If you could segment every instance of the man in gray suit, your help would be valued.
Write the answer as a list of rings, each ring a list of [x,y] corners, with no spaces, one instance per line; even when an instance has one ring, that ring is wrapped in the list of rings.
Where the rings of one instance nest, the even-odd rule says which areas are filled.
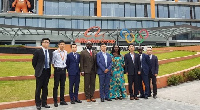
[[[149,55],[150,59],[151,66],[149,76],[149,96],[151,96],[150,79],[151,80],[152,78],[153,92],[153,98],[155,98],[156,100],[157,96],[157,83],[156,83],[157,81],[156,76],[157,78],[159,67],[158,60],[157,56],[153,55],[152,54],[152,48],[147,48],[147,55]]]
[[[93,96],[95,90],[95,86],[96,72],[96,53],[93,49],[92,51],[92,44],[89,40],[86,45],[87,49],[83,50],[82,52],[81,50],[80,59],[80,70],[83,77],[84,75],[84,90],[87,101],[88,102],[96,102],[96,101]]]

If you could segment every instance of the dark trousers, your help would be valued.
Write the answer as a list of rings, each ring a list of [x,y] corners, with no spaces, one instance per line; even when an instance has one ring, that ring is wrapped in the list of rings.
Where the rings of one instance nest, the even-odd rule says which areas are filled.
[[[109,97],[109,88],[111,75],[109,74],[107,74],[103,73],[105,74],[100,74],[99,76],[100,90],[100,98],[104,98],[108,99]]]
[[[139,90],[141,95],[144,96],[148,96],[149,94],[149,75],[145,75],[143,71],[142,71],[140,75],[139,76]],[[145,87],[145,91],[144,91],[142,83],[143,80]]]
[[[66,75],[66,69],[56,69],[55,67],[54,72],[54,83],[53,94],[54,102],[57,102],[57,98],[58,92],[57,91],[59,90],[57,90],[60,82],[60,101],[65,101],[64,96],[65,87]]]
[[[153,94],[154,96],[157,95],[157,82],[156,84],[157,80],[155,75],[150,73],[149,76],[149,96],[151,93],[150,80],[152,79],[153,90]]]
[[[48,86],[50,75],[50,69],[43,69],[42,73],[40,77],[36,77],[36,85],[35,96],[35,100],[36,106],[40,106],[42,102],[42,105],[46,105],[47,103],[48,90]],[[41,93],[41,89],[42,91],[42,96]],[[41,99],[40,97],[41,94]]]
[[[95,85],[96,75],[95,73],[85,73],[84,76],[84,90],[86,98],[89,99],[93,98],[94,93],[95,89]]]
[[[80,75],[69,75],[69,91],[70,99],[71,101],[78,100],[78,95],[79,87],[80,79]]]
[[[138,75],[128,75],[128,88],[129,88],[130,97],[137,97],[137,94],[138,94]],[[133,90],[132,87],[134,82],[134,93],[133,93]],[[133,95],[134,94],[134,95]]]

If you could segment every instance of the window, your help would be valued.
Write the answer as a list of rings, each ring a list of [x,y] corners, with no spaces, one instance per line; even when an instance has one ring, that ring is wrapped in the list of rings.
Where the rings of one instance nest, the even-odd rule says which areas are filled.
[[[136,4],[136,17],[144,17],[144,5],[140,4]]]

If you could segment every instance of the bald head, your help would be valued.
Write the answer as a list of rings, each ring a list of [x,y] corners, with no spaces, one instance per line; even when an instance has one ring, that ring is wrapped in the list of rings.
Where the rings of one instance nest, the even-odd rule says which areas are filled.
[[[88,41],[86,44],[87,49],[91,50],[92,49],[92,45],[91,41]]]
[[[88,44],[92,44],[92,42],[91,41],[87,41],[86,46]]]

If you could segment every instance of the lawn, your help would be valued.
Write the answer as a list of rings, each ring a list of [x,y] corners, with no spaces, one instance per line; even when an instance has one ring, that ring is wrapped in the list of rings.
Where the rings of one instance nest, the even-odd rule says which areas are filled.
[[[159,61],[160,60],[163,59],[167,59],[172,58],[185,56],[189,55],[193,55],[197,53],[196,52],[186,51],[172,51],[174,52],[159,53],[154,55],[158,56]],[[10,56],[2,55],[4,56],[0,56],[0,59],[32,59],[33,56],[31,55],[23,55],[19,56],[21,55],[17,56],[12,56],[8,55]],[[129,52],[127,51],[122,51],[121,54],[124,55]],[[137,51],[134,52],[139,53]],[[146,52],[147,51],[143,52],[146,53]],[[108,53],[110,53],[109,51]]]
[[[30,62],[1,62],[0,65],[1,69],[0,73],[0,77],[11,76],[23,76],[30,75],[34,75],[34,70],[32,66],[32,63]]]
[[[2,55],[1,54],[0,59],[32,59],[33,56],[31,55],[23,55],[19,56],[21,55],[16,56],[6,55]]]
[[[7,102],[23,100],[27,100],[34,99],[35,91],[35,80],[25,80],[23,81],[0,81],[0,91],[7,91],[5,92],[0,94],[0,102]],[[54,80],[52,79],[50,79],[48,87],[49,88],[48,91],[49,94],[48,97],[52,97],[53,95],[53,86]],[[83,83],[84,85],[83,78],[82,76],[80,82],[79,92],[83,92],[84,90]],[[69,81],[67,77],[66,81],[66,85],[65,94],[68,94],[69,92]],[[99,87],[99,79],[97,76],[96,81],[96,89],[100,88]],[[58,90],[59,92],[59,89]]]
[[[174,73],[174,72],[183,70],[189,68],[193,66],[197,66],[196,65],[200,64],[199,60],[200,62],[200,57],[192,59],[176,62],[168,63],[169,64],[164,64],[159,66],[159,76],[161,76],[167,74]]]
[[[0,73],[0,77],[11,76],[19,76],[34,75],[34,70],[32,66],[32,63],[30,62],[1,62],[0,65],[0,67],[2,67],[5,69],[1,69]],[[185,56],[190,55],[196,54],[194,53],[196,52],[183,51],[173,51],[175,52],[170,52],[166,53],[156,54],[156,57],[157,55],[159,60],[167,58],[166,59],[172,58]],[[124,54],[129,53],[127,51],[125,52],[121,52],[121,54]],[[18,57],[16,56],[10,56],[13,57]],[[24,57],[22,56],[17,56],[20,57]],[[53,71],[52,72],[53,74]]]
[[[0,81],[0,91],[7,91],[2,94],[0,94],[1,100],[0,98],[0,102],[5,102],[14,101],[25,100],[34,99],[35,85],[35,80],[26,80],[24,81]],[[178,62],[174,62],[166,64],[160,65],[159,70],[159,76],[172,73],[178,71],[189,68],[196,65],[200,64],[200,58],[196,58],[192,59]],[[53,87],[53,79],[50,79],[49,86],[49,97],[52,97]],[[84,89],[83,84],[83,77],[81,77],[80,86],[80,91],[78,92],[83,92]],[[67,78],[66,84],[66,88],[65,93],[68,94],[69,88],[68,90],[69,84],[69,82]],[[96,80],[96,89],[100,88],[99,87],[99,83],[98,79],[99,79],[97,75]],[[124,75],[125,79],[126,84],[127,82],[127,75]]]
[[[192,55],[196,54],[196,52],[186,51],[172,51],[174,52],[169,52],[165,53],[155,54],[158,58],[160,60],[164,59],[168,59],[172,58],[181,57],[185,56]]]

